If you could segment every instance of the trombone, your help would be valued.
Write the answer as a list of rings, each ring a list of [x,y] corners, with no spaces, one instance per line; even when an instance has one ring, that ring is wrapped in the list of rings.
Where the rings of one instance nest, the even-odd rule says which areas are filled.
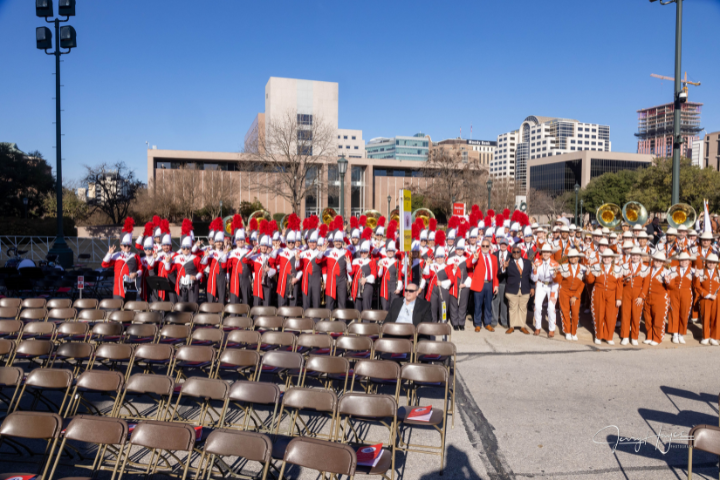
[[[631,201],[626,203],[623,207],[622,211],[622,215],[626,222],[632,226],[637,225],[644,225],[648,218],[649,217],[647,209],[640,203],[635,201]]]
[[[611,229],[612,230],[619,224],[622,218],[621,214],[621,210],[619,206],[613,203],[605,203],[598,208],[596,214],[597,219],[601,226]]]

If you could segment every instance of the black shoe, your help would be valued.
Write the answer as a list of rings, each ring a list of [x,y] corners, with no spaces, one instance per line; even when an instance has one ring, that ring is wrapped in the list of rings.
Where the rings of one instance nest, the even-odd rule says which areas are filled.
[[[464,331],[465,329],[465,325],[461,325],[460,327],[459,325],[459,330]]]
[[[459,326],[455,325],[453,325],[453,329],[456,331],[459,331]]]

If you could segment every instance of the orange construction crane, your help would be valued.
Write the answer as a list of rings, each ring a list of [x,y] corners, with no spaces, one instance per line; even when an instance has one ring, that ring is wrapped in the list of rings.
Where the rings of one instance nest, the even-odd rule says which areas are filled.
[[[682,90],[680,94],[680,99],[682,102],[686,102],[688,98],[688,90],[687,85],[699,86],[702,84],[699,82],[692,82],[687,79],[687,72],[685,72],[684,79],[681,79],[682,85],[683,85]],[[669,77],[655,74],[651,74],[651,77],[672,81],[674,82],[676,80],[672,77]]]

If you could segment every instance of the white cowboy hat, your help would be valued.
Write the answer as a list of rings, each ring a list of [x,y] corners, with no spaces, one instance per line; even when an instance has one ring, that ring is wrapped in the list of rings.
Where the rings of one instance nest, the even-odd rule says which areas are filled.
[[[647,256],[647,253],[642,251],[638,246],[634,246],[629,253],[631,255],[636,255]]]
[[[693,261],[697,258],[694,256],[690,256],[687,252],[683,251],[679,255],[672,257],[671,256],[671,260],[675,260],[679,261],[684,260],[693,260]]]
[[[568,252],[566,256],[569,258],[572,257],[577,257],[584,258],[585,256],[584,254],[580,252],[576,249],[575,248],[571,248]]]
[[[665,262],[667,261],[666,257],[664,252],[658,251],[653,256],[652,254],[651,259],[660,261]]]
[[[707,262],[711,262],[718,263],[718,257],[716,254],[712,253],[704,260]]]
[[[542,248],[541,251],[541,253],[547,252],[552,253],[553,251],[552,247],[547,243],[545,243]]]
[[[678,232],[677,229],[670,227],[672,228],[668,228],[667,232],[666,230],[666,235],[677,235]]]
[[[707,231],[704,231],[699,237],[700,240],[714,240],[714,237],[712,233]]]

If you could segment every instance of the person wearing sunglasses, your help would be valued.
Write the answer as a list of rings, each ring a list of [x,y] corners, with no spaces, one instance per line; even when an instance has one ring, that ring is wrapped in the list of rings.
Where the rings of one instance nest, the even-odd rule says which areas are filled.
[[[492,303],[493,295],[497,295],[498,291],[498,268],[497,257],[492,254],[490,238],[484,237],[481,242],[480,250],[474,254],[472,262],[474,266],[470,289],[473,293],[475,305],[474,317],[473,318],[476,332],[480,332],[483,326],[490,332],[494,332],[494,327],[497,323],[497,319],[494,319],[492,313]]]
[[[507,260],[504,266],[507,276],[505,290],[505,295],[508,305],[508,313],[509,327],[506,331],[506,334],[511,334],[517,329],[527,335],[531,332],[526,328],[527,308],[529,299],[534,293],[534,283],[531,278],[532,268],[532,262],[522,256],[523,252],[519,245],[514,245],[511,252],[512,258]]]
[[[394,299],[392,303],[387,317],[384,323],[411,323],[416,326],[422,322],[433,322],[430,303],[419,295],[420,289],[415,283],[409,283],[405,289],[405,297],[399,297]]]
[[[201,257],[192,252],[192,239],[190,235],[182,237],[180,253],[171,257],[166,257],[165,262],[165,269],[169,272],[176,272],[176,281],[175,290],[179,301],[186,302],[198,302],[199,298],[199,285],[203,275],[202,272],[206,266],[201,264]]]
[[[102,268],[113,268],[114,272],[113,298],[120,298],[128,300],[135,300],[127,295],[134,296],[135,286],[135,282],[138,276],[142,274],[142,269],[140,257],[131,251],[133,246],[132,233],[134,224],[134,220],[128,216],[123,227],[120,248],[121,252],[115,252],[116,248],[114,244],[109,249],[101,264]]]

